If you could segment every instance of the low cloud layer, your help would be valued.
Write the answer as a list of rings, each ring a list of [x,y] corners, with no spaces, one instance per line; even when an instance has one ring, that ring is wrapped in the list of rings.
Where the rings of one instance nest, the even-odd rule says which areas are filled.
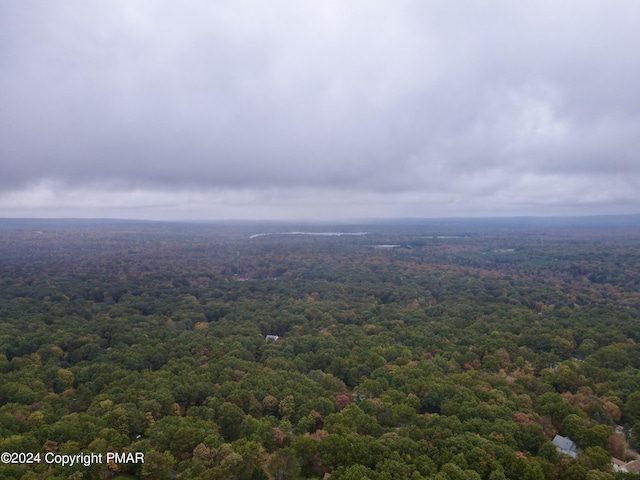
[[[636,95],[640,79],[635,52],[640,41],[640,4],[626,1],[537,2],[525,4],[503,1],[463,4],[435,1],[364,2],[150,1],[26,1],[0,4],[0,216],[106,216],[130,218],[323,218],[403,216],[552,215],[638,212],[640,201],[640,96]]]

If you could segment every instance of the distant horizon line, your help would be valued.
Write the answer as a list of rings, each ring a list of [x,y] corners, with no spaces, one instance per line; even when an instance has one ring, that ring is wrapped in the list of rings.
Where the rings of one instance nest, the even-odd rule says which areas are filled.
[[[344,219],[278,219],[274,218],[258,219],[168,219],[125,218],[111,217],[74,217],[70,216],[52,217],[0,217],[0,222],[40,221],[47,222],[65,221],[94,222],[153,223],[174,223],[207,224],[220,223],[243,224],[258,224],[262,223],[281,224],[299,223],[308,224],[326,224],[335,223],[340,224],[385,223],[433,221],[471,221],[494,220],[534,220],[538,219],[555,220],[582,219],[631,218],[640,218],[640,213],[626,213],[624,214],[581,214],[559,215],[549,215],[467,216],[423,217],[410,216],[402,217],[364,217]]]

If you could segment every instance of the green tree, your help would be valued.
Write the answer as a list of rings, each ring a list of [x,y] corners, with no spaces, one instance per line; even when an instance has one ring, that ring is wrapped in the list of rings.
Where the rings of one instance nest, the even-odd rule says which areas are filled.
[[[237,406],[229,402],[224,402],[219,407],[216,414],[216,422],[220,428],[220,432],[227,441],[232,441],[238,439],[241,431],[241,426],[245,416],[244,412]]]
[[[300,467],[294,451],[288,447],[277,451],[270,460],[266,470],[273,476],[275,480],[288,480],[296,478],[296,477],[300,471]]]
[[[152,450],[147,452],[145,456],[145,462],[142,468],[142,474],[143,478],[151,480],[169,480],[171,477],[170,472],[175,461],[169,452],[162,453]]]
[[[613,473],[613,468],[611,462],[611,457],[609,453],[604,448],[597,446],[593,447],[590,447],[585,450],[585,454],[587,461],[587,465],[590,469],[594,469],[606,472]]]
[[[623,409],[623,418],[628,424],[633,424],[640,420],[640,392],[633,392],[628,396]]]

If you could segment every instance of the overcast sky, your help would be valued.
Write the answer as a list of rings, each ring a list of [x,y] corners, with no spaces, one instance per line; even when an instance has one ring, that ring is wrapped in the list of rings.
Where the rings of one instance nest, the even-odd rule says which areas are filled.
[[[500,1],[250,0],[24,0],[0,2],[0,217],[100,217],[156,219],[344,219],[348,218],[543,215],[640,213],[640,2],[629,0]]]

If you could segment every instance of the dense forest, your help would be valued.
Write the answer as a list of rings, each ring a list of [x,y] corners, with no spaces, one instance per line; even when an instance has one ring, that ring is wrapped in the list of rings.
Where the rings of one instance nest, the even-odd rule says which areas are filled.
[[[638,476],[614,472],[610,457],[631,461],[640,445],[640,220],[636,217],[583,219],[435,220],[356,225],[214,224],[105,221],[0,220],[0,452],[81,453],[144,452],[144,463],[110,462],[68,466],[44,462],[0,464],[1,479],[266,479],[329,478],[333,480],[450,479],[600,480]],[[578,446],[577,458],[559,453],[552,441],[555,435],[567,437]]]

